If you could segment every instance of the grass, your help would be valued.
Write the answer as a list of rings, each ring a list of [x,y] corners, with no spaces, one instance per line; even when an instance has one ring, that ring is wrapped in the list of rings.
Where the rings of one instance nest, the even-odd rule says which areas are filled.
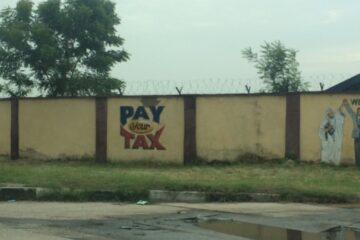
[[[144,192],[151,189],[182,190],[193,190],[228,193],[256,192],[281,194],[283,200],[299,200],[309,198],[324,198],[343,199],[360,194],[360,169],[353,167],[337,167],[318,164],[302,164],[288,165],[280,162],[260,163],[256,164],[244,163],[239,163],[232,165],[173,166],[165,165],[160,166],[156,165],[123,164],[117,163],[98,164],[88,161],[65,161],[55,162],[25,161],[9,161],[1,160],[0,165],[0,183],[19,183],[36,187],[81,189],[88,191],[104,190],[109,191],[136,192]]]

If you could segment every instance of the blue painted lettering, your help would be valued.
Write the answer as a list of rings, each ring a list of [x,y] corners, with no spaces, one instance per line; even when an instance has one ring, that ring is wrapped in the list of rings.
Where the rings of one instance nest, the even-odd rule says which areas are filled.
[[[149,118],[147,112],[146,112],[144,107],[143,106],[139,106],[141,107],[138,107],[134,115],[133,119],[136,120],[140,118],[142,118],[148,120],[149,120]]]
[[[121,106],[120,109],[120,116],[121,124],[124,125],[127,123],[127,119],[133,116],[134,111],[133,107],[127,106]]]
[[[153,117],[153,121],[159,123],[160,121],[160,116],[164,108],[164,106],[154,107],[156,106],[151,106],[150,109],[152,113]]]

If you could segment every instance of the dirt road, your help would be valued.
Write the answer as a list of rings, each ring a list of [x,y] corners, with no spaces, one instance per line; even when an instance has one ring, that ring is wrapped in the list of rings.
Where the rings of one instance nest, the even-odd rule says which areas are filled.
[[[141,206],[133,204],[107,203],[67,203],[45,202],[1,202],[0,207],[0,240],[104,240],[127,239],[147,239],[151,240],[174,239],[200,240],[205,239],[247,239],[198,227],[199,221],[205,221],[217,219],[238,221],[310,232],[320,232],[340,225],[360,229],[360,206],[330,206],[295,204],[265,203],[192,204],[174,203],[149,205]]]

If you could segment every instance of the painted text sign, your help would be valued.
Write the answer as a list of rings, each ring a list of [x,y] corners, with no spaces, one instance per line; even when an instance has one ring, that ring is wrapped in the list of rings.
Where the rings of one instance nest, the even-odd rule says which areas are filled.
[[[160,119],[164,109],[164,106],[154,106],[148,107],[140,106],[136,107],[130,106],[120,106],[120,134],[124,139],[124,148],[128,149],[165,150],[165,147],[161,144],[160,139],[162,134],[165,127],[161,122]]]

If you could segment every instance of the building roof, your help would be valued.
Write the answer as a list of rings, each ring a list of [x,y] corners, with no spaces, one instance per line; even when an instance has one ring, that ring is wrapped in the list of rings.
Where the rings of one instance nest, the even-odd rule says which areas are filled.
[[[331,87],[326,90],[328,92],[339,92],[356,91],[360,91],[360,74],[358,74],[336,85]]]

